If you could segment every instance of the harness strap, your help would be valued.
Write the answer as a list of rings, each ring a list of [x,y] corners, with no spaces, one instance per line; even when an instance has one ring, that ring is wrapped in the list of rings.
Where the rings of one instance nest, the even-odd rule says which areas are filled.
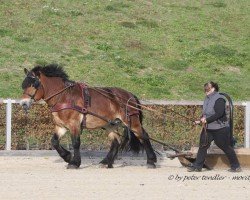
[[[46,101],[54,97],[55,96],[56,96],[69,88],[74,86],[74,83],[68,83],[65,88],[62,89],[55,93],[44,99],[44,101]]]
[[[95,113],[88,111],[88,115],[89,114],[98,118],[102,119],[102,120],[107,122],[108,123],[112,123],[112,121],[107,119],[107,118],[101,116]]]
[[[200,141],[200,148],[207,147],[208,143],[209,145],[209,140],[207,131],[207,127],[206,126],[208,125],[203,123],[202,126],[202,130],[201,134],[205,133],[204,134],[204,144],[203,141]],[[202,139],[202,136],[201,137]]]
[[[104,121],[106,121],[108,123],[112,123],[112,121],[107,119],[107,118],[101,116],[97,114],[87,110],[86,108],[83,108],[79,106],[74,105],[71,103],[63,103],[59,104],[56,104],[52,109],[51,107],[51,112],[57,112],[63,110],[69,109],[73,110],[72,109],[79,112],[80,113],[82,113],[85,118],[87,114],[94,116],[103,120]],[[83,127],[84,122],[83,124],[84,118],[81,124],[82,128],[85,128],[86,126],[86,118],[85,121],[85,127]]]
[[[134,115],[139,115],[140,114],[138,110],[134,110],[136,111],[131,112],[133,111],[128,111],[127,116],[130,117]]]
[[[89,114],[96,116],[99,116],[97,115],[88,111],[88,107],[91,105],[91,101],[88,89],[88,86],[84,83],[77,83],[76,86],[77,84],[80,88],[82,95],[81,95],[82,97],[84,106],[83,107],[76,105],[75,104],[72,100],[72,102],[62,103],[57,103],[51,108],[51,112],[56,112],[67,109],[71,109],[83,114],[83,119],[81,123],[82,130],[84,128],[86,128],[86,115]],[[73,85],[70,85],[67,87],[71,87]],[[101,116],[98,117],[103,119],[104,118],[100,117]],[[107,120],[105,119],[105,121],[109,121]]]
[[[83,108],[79,106],[75,105],[71,103],[59,103],[55,105],[51,108],[51,112],[56,112],[67,109],[72,109],[77,111],[83,114],[87,114],[88,112],[86,108]]]
[[[86,128],[86,115],[89,114],[105,121],[108,123],[112,123],[112,121],[104,117],[90,111],[88,109],[91,105],[91,97],[89,93],[88,86],[84,83],[76,83],[78,84],[75,84],[79,86],[82,93],[83,104],[83,108],[82,106],[75,105],[75,104],[72,100],[72,102],[61,103],[57,103],[50,109],[52,113],[53,112],[57,112],[63,110],[69,109],[74,110],[78,112],[83,114],[83,118],[81,124],[82,129],[85,128]],[[130,127],[130,120],[131,116],[135,115],[139,115],[139,110],[130,111],[127,106],[126,111],[127,117]]]
[[[87,112],[83,113],[83,119],[81,125],[82,129],[85,128],[86,128],[86,116],[88,111],[87,110],[87,109],[90,105],[90,97],[87,84],[83,83],[78,83],[78,87],[79,86],[82,93],[82,97],[84,106],[83,107],[82,109],[85,109],[86,111]]]

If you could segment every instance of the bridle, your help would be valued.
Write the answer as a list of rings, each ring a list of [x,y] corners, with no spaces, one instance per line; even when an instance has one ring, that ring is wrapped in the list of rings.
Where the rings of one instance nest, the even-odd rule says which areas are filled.
[[[24,92],[23,94],[27,95],[28,96],[33,100],[35,100],[34,98],[36,94],[40,87],[42,87],[42,85],[40,81],[36,76],[28,75],[27,77],[35,80],[33,84],[31,86],[35,88],[36,90],[32,96],[31,94]],[[53,94],[48,97],[43,100],[46,101],[61,93],[71,87],[74,86],[74,83],[68,83],[68,85],[62,89]]]
[[[28,75],[27,74],[27,78],[31,78],[31,79],[35,80],[33,84],[31,86],[35,88],[36,90],[33,95],[30,94],[26,92],[24,92],[22,93],[28,96],[33,100],[36,100],[34,98],[39,88],[42,86],[40,81],[36,76]]]

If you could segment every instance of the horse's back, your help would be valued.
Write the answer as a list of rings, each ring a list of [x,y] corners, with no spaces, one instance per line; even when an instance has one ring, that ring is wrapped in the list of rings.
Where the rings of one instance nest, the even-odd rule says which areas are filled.
[[[116,87],[102,87],[101,89],[105,91],[112,97],[116,100],[117,100],[123,103],[124,104],[131,103],[135,104],[139,104],[139,101],[137,97],[132,93],[124,89]]]

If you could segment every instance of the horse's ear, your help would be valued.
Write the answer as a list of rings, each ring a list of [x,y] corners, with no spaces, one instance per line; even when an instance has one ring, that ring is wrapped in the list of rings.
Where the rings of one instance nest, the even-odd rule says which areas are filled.
[[[29,72],[29,70],[25,68],[24,68],[24,72],[27,76]]]

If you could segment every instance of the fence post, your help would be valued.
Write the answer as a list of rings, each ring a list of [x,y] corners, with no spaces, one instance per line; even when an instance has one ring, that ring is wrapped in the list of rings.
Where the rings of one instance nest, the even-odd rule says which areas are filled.
[[[247,103],[246,101],[245,108],[245,146],[244,144],[245,148],[250,148],[250,101],[248,101]]]
[[[7,99],[6,110],[6,147],[5,145],[6,150],[11,150],[11,128],[12,112],[12,101],[11,99]]]

